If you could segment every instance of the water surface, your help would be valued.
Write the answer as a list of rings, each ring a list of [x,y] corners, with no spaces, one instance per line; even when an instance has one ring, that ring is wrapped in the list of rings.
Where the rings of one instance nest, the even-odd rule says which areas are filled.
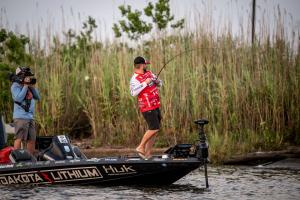
[[[91,199],[167,199],[165,200],[176,199],[237,199],[241,200],[252,199],[274,200],[279,199],[300,199],[300,171],[276,170],[255,169],[251,167],[227,167],[222,166],[218,167],[209,167],[209,176],[210,190],[204,189],[205,185],[203,169],[196,170],[172,185],[164,187],[139,187],[119,186],[111,187],[89,186],[12,186],[0,186],[0,199],[44,199],[48,200],[57,199],[71,200],[76,199],[80,200]]]

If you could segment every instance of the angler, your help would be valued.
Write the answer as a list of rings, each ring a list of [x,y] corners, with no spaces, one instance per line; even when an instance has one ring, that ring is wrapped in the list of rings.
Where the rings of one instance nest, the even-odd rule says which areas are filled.
[[[149,159],[151,157],[151,153],[152,147],[154,143],[156,135],[160,128],[161,117],[160,106],[160,100],[159,96],[158,87],[162,87],[162,81],[158,79],[150,70],[147,70],[147,64],[151,63],[146,61],[143,57],[138,56],[134,60],[134,74],[130,81],[130,91],[132,96],[138,96],[138,101],[140,110],[148,125],[148,129],[145,133],[139,145],[136,150],[141,157],[145,159]]]

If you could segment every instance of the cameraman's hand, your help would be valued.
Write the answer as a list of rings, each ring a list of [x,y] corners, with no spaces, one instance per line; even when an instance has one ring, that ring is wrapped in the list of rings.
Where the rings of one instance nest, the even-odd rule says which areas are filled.
[[[30,77],[25,77],[24,80],[24,85],[30,85],[30,81],[31,81]]]

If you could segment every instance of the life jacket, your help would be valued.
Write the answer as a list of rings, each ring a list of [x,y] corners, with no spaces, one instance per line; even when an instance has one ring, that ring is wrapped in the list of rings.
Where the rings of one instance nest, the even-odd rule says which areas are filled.
[[[153,84],[145,87],[138,95],[138,102],[141,112],[145,112],[151,110],[153,110],[160,107],[160,100],[157,86],[155,85],[157,84]],[[141,83],[145,81],[148,78],[152,79],[155,78],[151,71],[147,71],[143,74],[136,74],[135,72],[136,77],[134,78],[137,80]]]

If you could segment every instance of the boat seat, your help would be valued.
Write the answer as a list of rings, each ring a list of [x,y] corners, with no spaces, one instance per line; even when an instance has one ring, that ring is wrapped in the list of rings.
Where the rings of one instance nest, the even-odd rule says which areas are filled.
[[[87,159],[87,158],[84,153],[81,152],[79,148],[80,147],[74,146],[72,144],[72,148],[74,153],[78,158],[83,159]]]
[[[25,162],[35,162],[37,161],[35,157],[26,150],[22,149],[16,149],[18,150],[13,150],[10,155],[9,157],[12,163]]]

